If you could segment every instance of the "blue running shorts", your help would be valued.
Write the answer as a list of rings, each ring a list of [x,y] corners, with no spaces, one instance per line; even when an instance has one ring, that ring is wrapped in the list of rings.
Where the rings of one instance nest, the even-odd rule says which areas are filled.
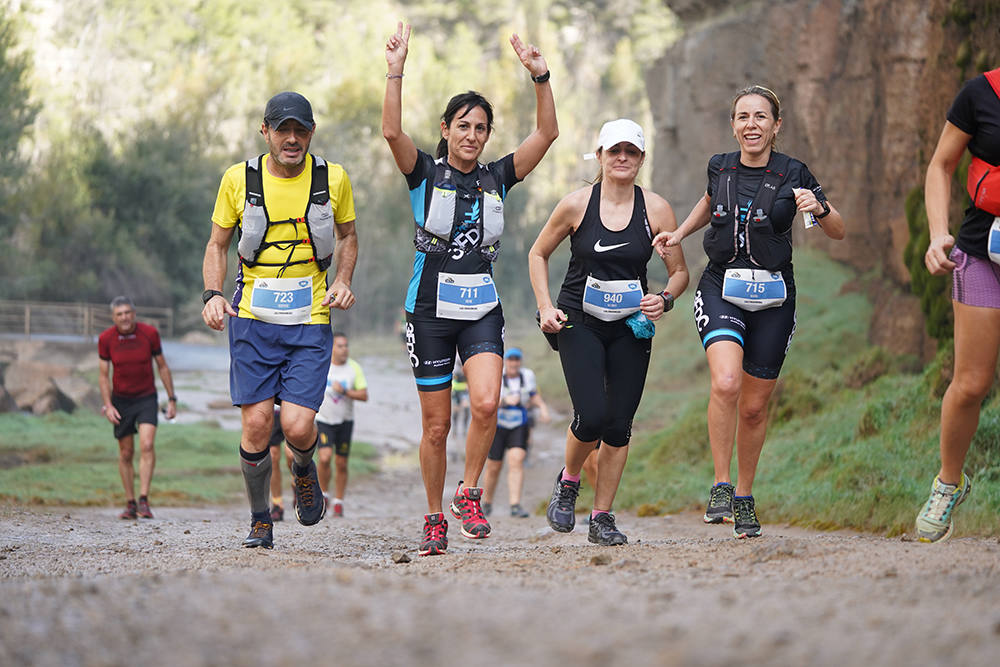
[[[252,404],[273,397],[317,411],[323,401],[332,349],[332,328],[327,324],[278,325],[248,318],[231,317],[229,322],[231,399],[234,405]]]

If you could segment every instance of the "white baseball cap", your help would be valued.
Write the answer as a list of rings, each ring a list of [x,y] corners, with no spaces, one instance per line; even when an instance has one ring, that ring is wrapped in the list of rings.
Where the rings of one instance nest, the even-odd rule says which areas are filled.
[[[645,152],[645,142],[642,128],[632,120],[621,118],[605,123],[600,130],[598,142],[598,149],[605,150],[621,142],[631,143],[641,151]]]

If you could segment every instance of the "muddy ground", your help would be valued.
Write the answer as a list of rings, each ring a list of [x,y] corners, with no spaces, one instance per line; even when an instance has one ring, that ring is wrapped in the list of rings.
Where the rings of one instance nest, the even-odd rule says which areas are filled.
[[[249,527],[246,505],[179,508],[154,506],[156,519],[133,522],[116,519],[118,508],[42,509],[18,506],[0,506],[0,665],[284,665],[318,663],[329,665],[598,665],[617,664],[692,665],[734,663],[789,665],[993,665],[1000,647],[1000,543],[995,539],[960,538],[939,546],[851,533],[820,533],[764,522],[765,536],[751,541],[735,541],[729,528],[703,525],[696,513],[644,518],[622,511],[618,522],[631,543],[613,549],[588,544],[584,525],[569,535],[550,532],[543,517],[509,518],[502,482],[488,540],[464,540],[452,520],[448,555],[420,558],[416,553],[425,505],[413,449],[414,397],[403,366],[369,360],[373,401],[358,412],[356,437],[375,443],[383,454],[382,472],[351,482],[345,519],[329,517],[309,529],[287,520],[276,525],[274,551],[239,547]],[[524,496],[532,509],[546,498],[559,465],[563,421],[536,434]],[[449,486],[457,482],[461,446],[455,438]]]

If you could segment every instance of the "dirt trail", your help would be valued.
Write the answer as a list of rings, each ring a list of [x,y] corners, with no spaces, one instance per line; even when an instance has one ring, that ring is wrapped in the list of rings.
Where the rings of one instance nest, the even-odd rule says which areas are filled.
[[[494,535],[486,541],[465,540],[453,524],[448,555],[423,559],[415,555],[425,500],[412,449],[415,399],[398,381],[405,368],[367,363],[374,401],[357,413],[358,437],[375,443],[385,454],[383,472],[351,483],[346,520],[329,518],[309,529],[289,520],[276,525],[274,551],[240,549],[248,524],[246,506],[157,508],[154,521],[120,522],[113,508],[46,510],[9,506],[0,508],[0,665],[157,665],[300,664],[305,660],[334,665],[611,664],[695,665],[734,662],[782,665],[906,664],[993,665],[1000,646],[1000,546],[996,539],[965,538],[934,546],[848,533],[817,533],[765,523],[765,537],[747,542],[734,540],[728,528],[703,525],[693,513],[647,519],[620,513],[619,526],[629,535],[630,545],[604,549],[587,543],[584,526],[569,535],[550,532],[543,517],[511,519],[501,499],[493,514]],[[560,461],[561,439],[556,428],[538,434],[527,472],[525,500],[530,508],[546,496]],[[449,487],[461,467],[453,463]]]

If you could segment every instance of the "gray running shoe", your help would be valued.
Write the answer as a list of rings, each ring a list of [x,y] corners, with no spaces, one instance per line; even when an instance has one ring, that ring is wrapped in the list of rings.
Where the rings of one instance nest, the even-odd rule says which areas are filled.
[[[733,511],[735,519],[734,532],[734,536],[740,539],[754,537],[759,537],[762,533],[761,525],[755,512],[755,504],[752,496],[746,497],[736,497],[733,501]]]
[[[294,505],[296,517],[300,524],[307,526],[316,524],[325,516],[326,504],[318,479],[315,463],[311,460],[304,474],[298,475],[294,469],[298,466],[293,466],[293,479]]]
[[[601,512],[597,516],[592,518],[589,528],[588,540],[592,543],[598,544],[604,546],[615,546],[627,544],[627,537],[617,529],[614,515],[609,512]]]
[[[257,516],[252,518],[251,523],[251,530],[248,536],[243,542],[243,547],[252,548],[260,547],[268,549],[273,549],[273,524],[268,517]]]
[[[710,524],[725,523],[734,523],[734,518],[733,509],[734,487],[728,483],[723,482],[713,486],[710,493],[710,497],[706,511],[703,517],[703,521]]]
[[[526,518],[531,515],[519,504],[515,504],[510,507],[510,511],[511,517],[518,518]]]
[[[959,486],[945,484],[940,481],[939,477],[935,477],[930,495],[916,519],[916,531],[920,542],[930,543],[946,541],[951,536],[953,529],[952,514],[955,508],[963,502],[970,492],[972,480],[964,472]]]
[[[580,482],[574,482],[562,479],[562,469],[557,476],[546,514],[548,524],[554,531],[567,533],[573,530],[575,523],[575,503],[579,492]]]
[[[492,509],[492,504],[489,502],[481,501],[481,508],[483,515],[487,517],[490,516]]]

